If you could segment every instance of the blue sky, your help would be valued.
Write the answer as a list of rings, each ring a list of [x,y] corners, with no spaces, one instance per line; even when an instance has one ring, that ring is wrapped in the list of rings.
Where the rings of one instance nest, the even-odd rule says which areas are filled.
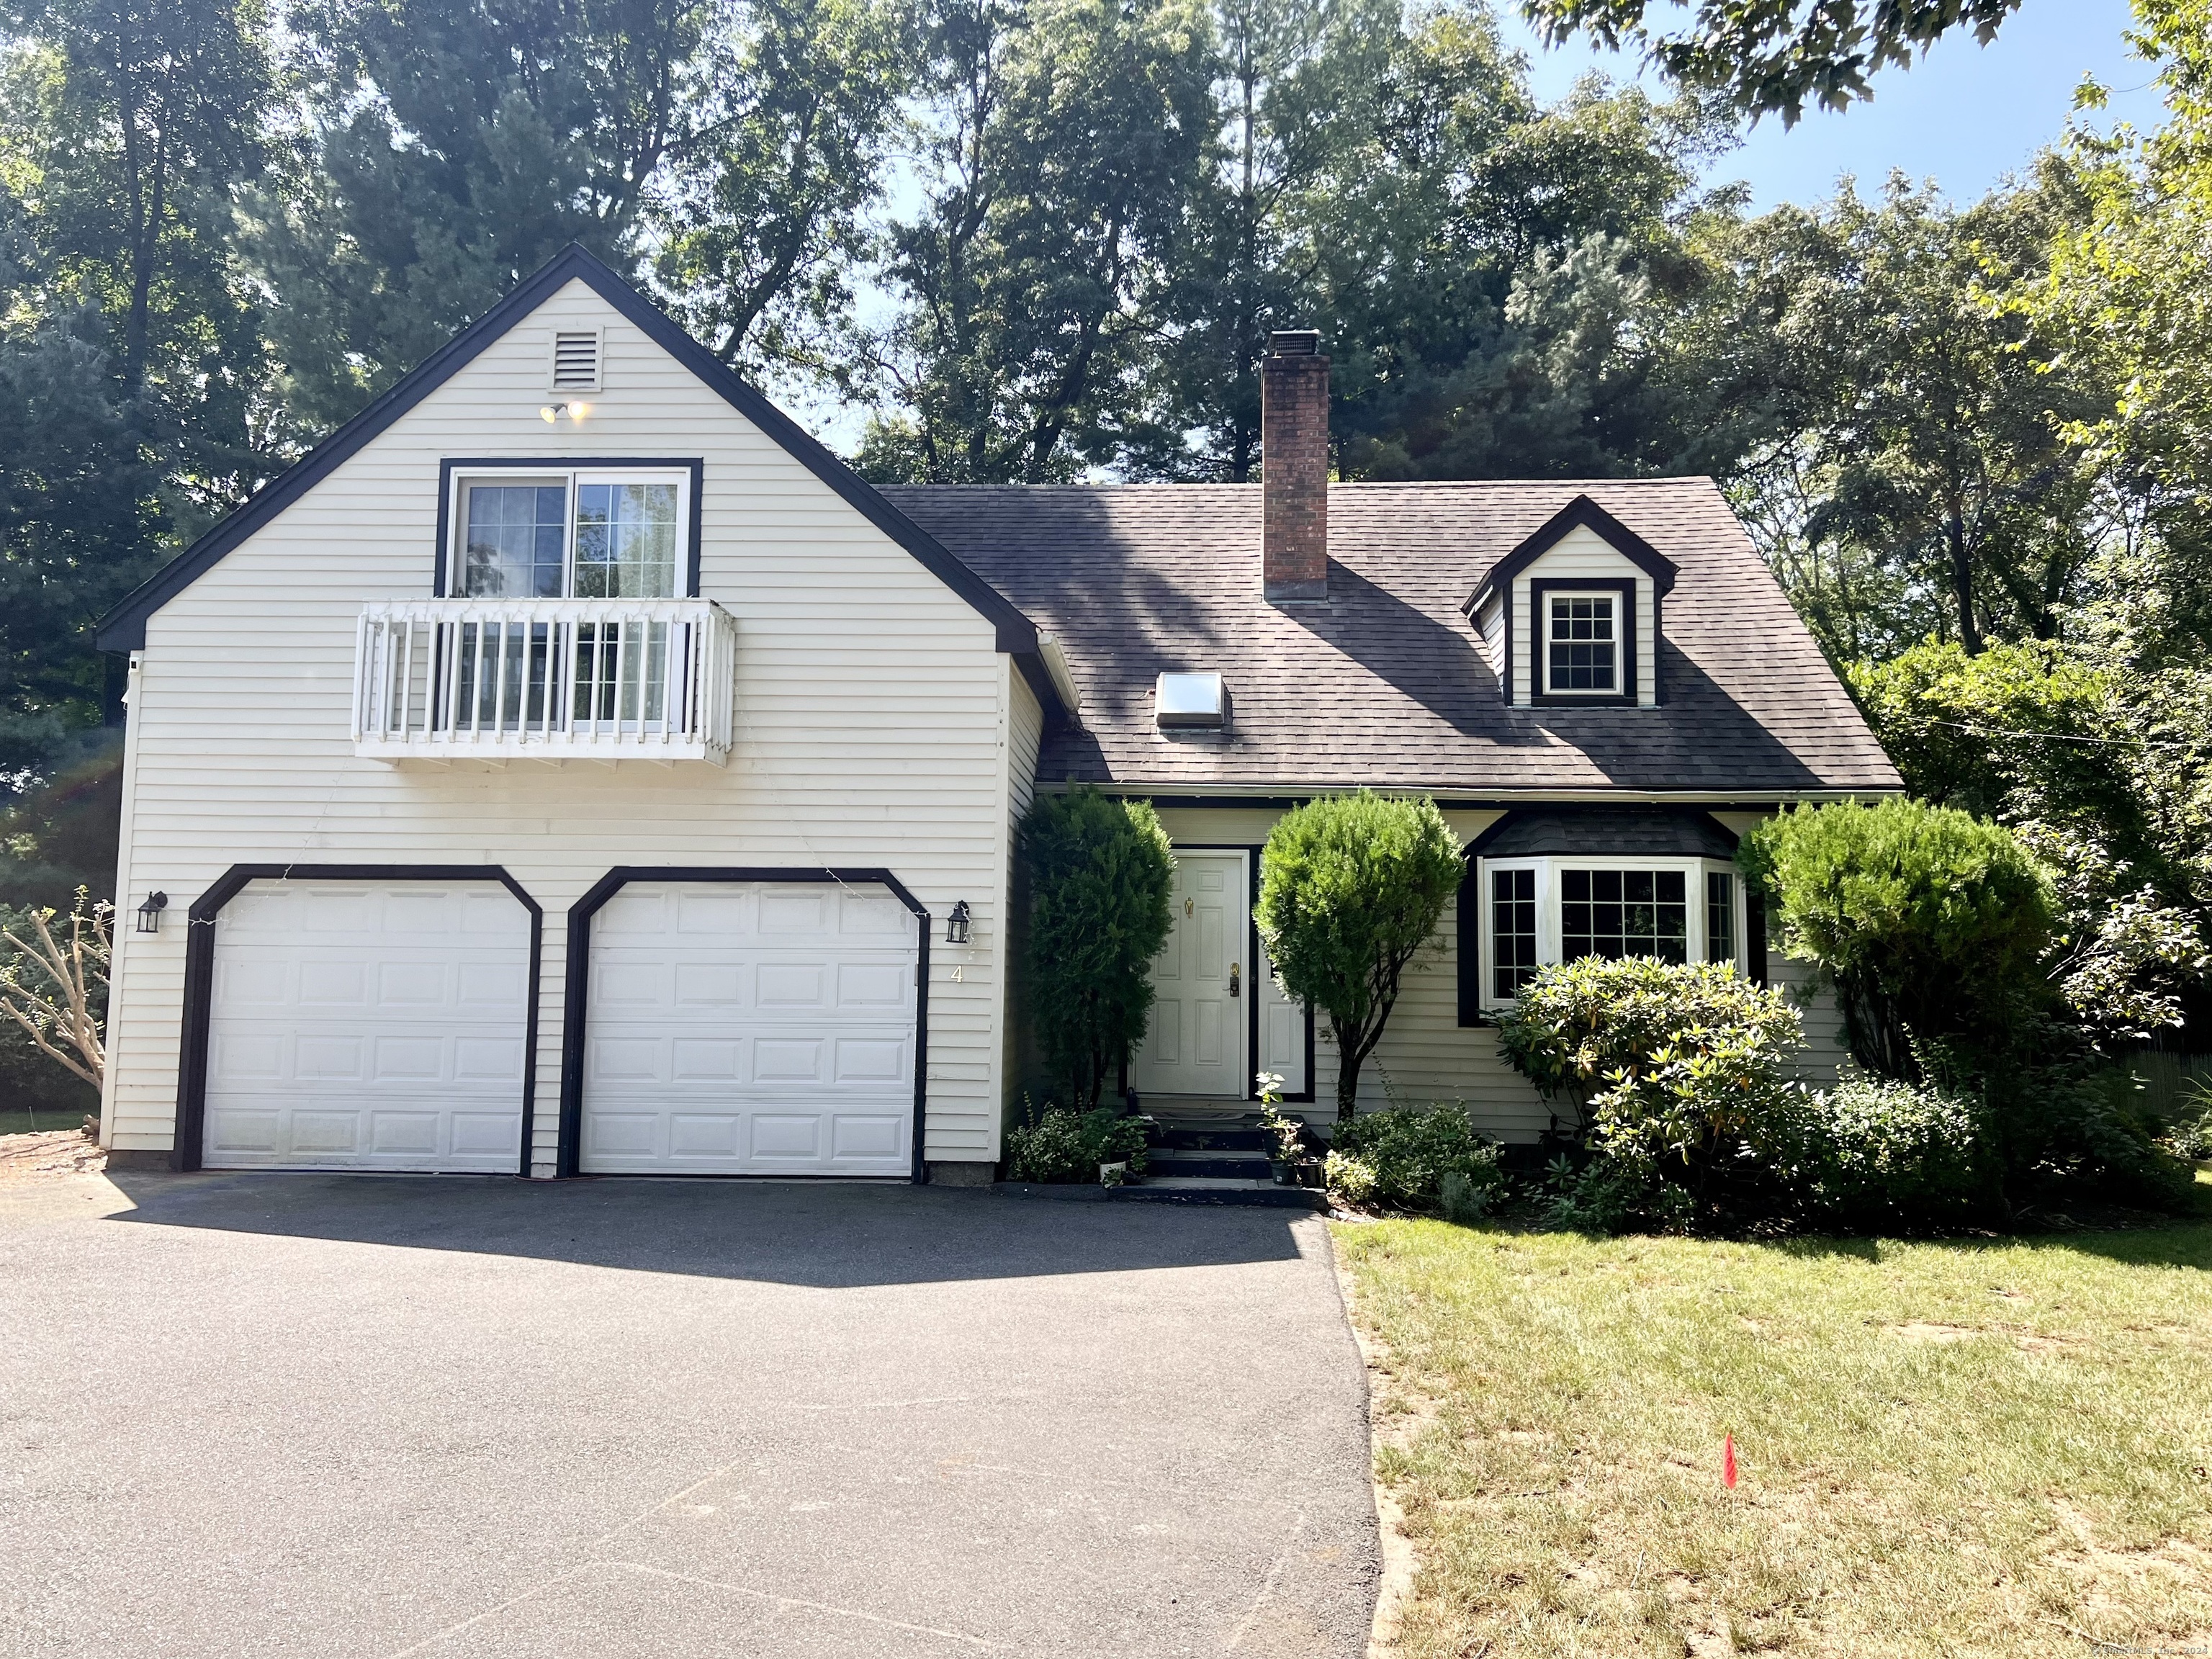
[[[1969,34],[1948,38],[1908,70],[1889,70],[1874,81],[1875,99],[1839,113],[1811,112],[1793,130],[1771,117],[1751,131],[1741,148],[1716,161],[1710,181],[1747,180],[1760,209],[1784,201],[1808,204],[1831,196],[1838,173],[1851,173],[1869,189],[1899,167],[1918,180],[1931,177],[1955,201],[1976,198],[2063,132],[2080,79],[2090,73],[2113,92],[2108,116],[2148,128],[2160,114],[2148,64],[2131,56],[2122,36],[2130,20],[2126,0],[2027,0],[1989,47],[1978,46]],[[1497,5],[1504,35],[1529,57],[1534,88],[1540,98],[1556,98],[1593,66],[1618,80],[1638,74],[1638,60],[1577,43],[1556,52],[1544,50],[1511,0]]]

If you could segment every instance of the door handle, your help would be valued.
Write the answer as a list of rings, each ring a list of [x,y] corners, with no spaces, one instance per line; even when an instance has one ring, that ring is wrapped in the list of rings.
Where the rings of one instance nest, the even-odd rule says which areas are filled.
[[[1228,994],[1232,998],[1239,997],[1241,994],[1241,969],[1239,964],[1232,963],[1230,969]]]

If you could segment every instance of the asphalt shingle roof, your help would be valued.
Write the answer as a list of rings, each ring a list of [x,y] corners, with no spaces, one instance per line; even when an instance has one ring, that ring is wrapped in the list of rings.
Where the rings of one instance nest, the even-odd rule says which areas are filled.
[[[1039,776],[1190,792],[1375,785],[1449,792],[1682,792],[1736,798],[1899,787],[1898,775],[1710,479],[1332,484],[1329,606],[1271,607],[1261,592],[1261,490],[1233,485],[915,486],[885,488],[883,494],[1061,644],[1085,697],[1080,727],[1048,735]],[[1680,568],[1662,615],[1661,708],[1510,708],[1461,609],[1489,568],[1578,495],[1585,493]],[[1233,703],[1228,732],[1158,732],[1152,720],[1154,677],[1164,670],[1220,671]]]

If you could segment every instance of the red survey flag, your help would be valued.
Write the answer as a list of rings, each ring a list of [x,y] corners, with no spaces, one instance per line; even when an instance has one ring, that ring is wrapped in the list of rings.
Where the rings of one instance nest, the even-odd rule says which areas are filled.
[[[1737,1486],[1737,1467],[1732,1433],[1724,1434],[1723,1454],[1723,1486],[1731,1491]]]

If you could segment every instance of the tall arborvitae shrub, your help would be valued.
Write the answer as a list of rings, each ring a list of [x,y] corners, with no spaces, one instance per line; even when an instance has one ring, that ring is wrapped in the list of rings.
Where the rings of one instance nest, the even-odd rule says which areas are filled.
[[[1340,1120],[1353,1115],[1361,1066],[1380,1041],[1407,969],[1431,939],[1465,872],[1461,846],[1432,799],[1385,799],[1364,791],[1358,795],[1318,799],[1287,813],[1276,824],[1264,849],[1257,922],[1278,979],[1286,994],[1319,1007],[1328,1018],[1338,1054],[1337,1103]]]
[[[1170,843],[1149,802],[1119,800],[1085,786],[1064,793],[1039,795],[1022,823],[1017,841],[1029,902],[1025,944],[1025,1002],[1046,1057],[1078,1111],[1093,1108],[1144,1035],[1153,996],[1148,969],[1169,935],[1174,862]]]

